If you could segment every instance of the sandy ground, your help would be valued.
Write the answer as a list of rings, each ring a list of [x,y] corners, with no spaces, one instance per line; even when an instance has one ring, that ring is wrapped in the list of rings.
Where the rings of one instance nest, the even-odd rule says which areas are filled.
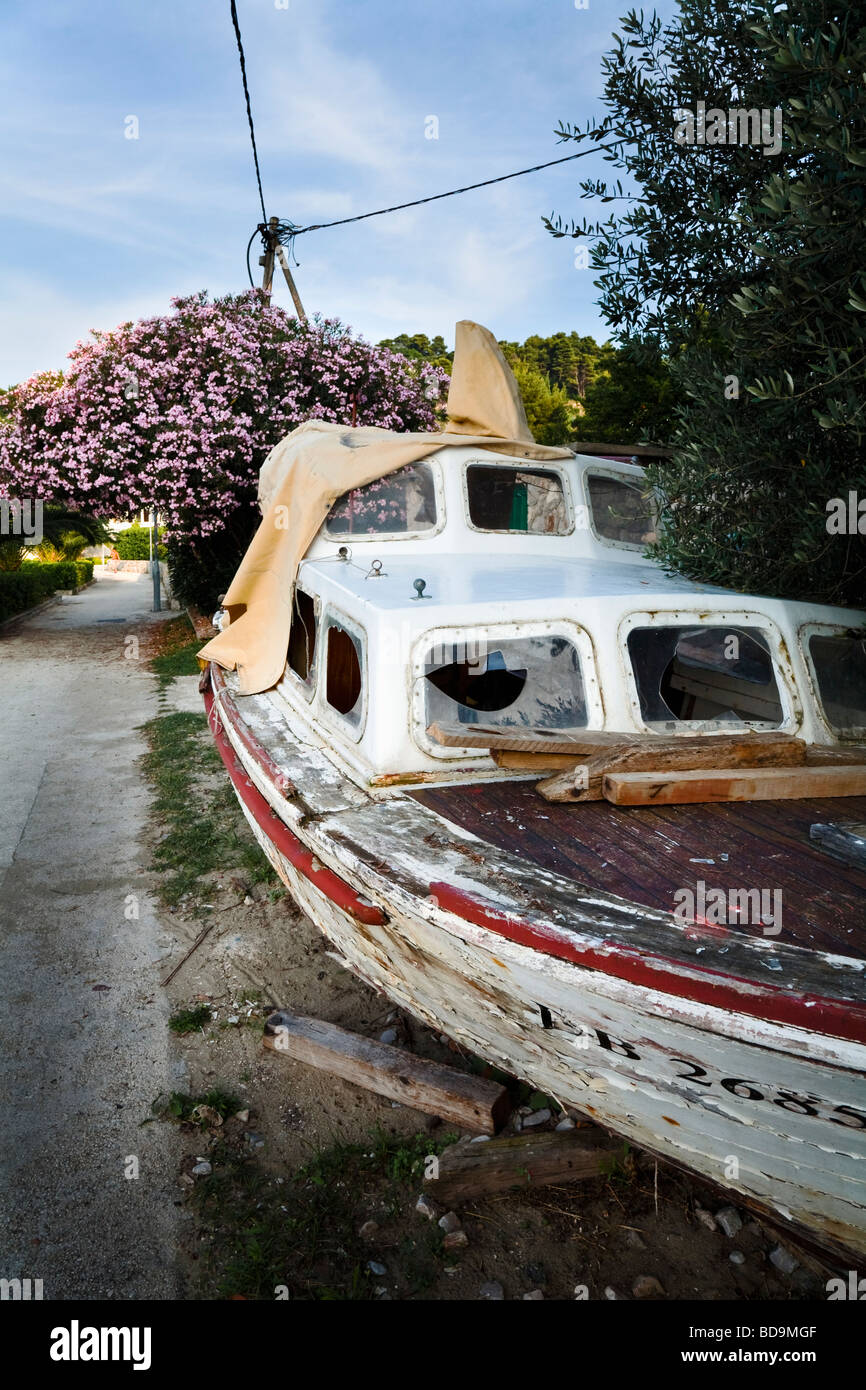
[[[0,1277],[41,1279],[47,1299],[175,1297],[180,1287],[176,1253],[179,1210],[174,1204],[177,1134],[159,1125],[140,1126],[155,1094],[183,1074],[170,1056],[167,1001],[159,987],[160,963],[170,946],[148,891],[149,873],[142,838],[150,801],[136,762],[144,749],[136,728],[156,711],[156,682],[130,641],[152,622],[150,581],[143,576],[133,581],[108,578],[0,632],[0,712],[4,757],[0,805],[0,1081],[4,1119],[0,1137]]]

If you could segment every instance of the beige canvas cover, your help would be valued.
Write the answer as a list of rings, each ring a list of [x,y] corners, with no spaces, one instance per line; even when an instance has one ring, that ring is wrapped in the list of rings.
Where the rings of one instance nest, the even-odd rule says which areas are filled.
[[[536,444],[531,435],[515,379],[490,331],[471,321],[461,321],[456,327],[455,358],[447,404],[448,422],[443,432],[399,434],[375,427],[348,428],[334,422],[310,421],[298,427],[271,450],[261,470],[258,496],[263,518],[223,602],[231,617],[230,625],[201,649],[199,657],[238,672],[241,694],[258,693],[278,683],[284,671],[291,618],[293,588],[299,564],[337,497],[443,448],[473,445],[525,458],[551,459],[571,456],[568,449]]]

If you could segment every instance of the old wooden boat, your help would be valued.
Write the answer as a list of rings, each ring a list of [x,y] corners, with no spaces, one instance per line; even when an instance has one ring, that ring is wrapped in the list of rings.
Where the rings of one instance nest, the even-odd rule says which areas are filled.
[[[560,451],[555,459],[451,438],[445,447],[339,495],[298,566],[281,676],[270,688],[244,694],[239,676],[211,659],[202,678],[210,726],[245,815],[271,864],[350,969],[432,1027],[650,1152],[694,1171],[850,1264],[866,1254],[866,762],[866,619],[849,610],[735,594],[667,575],[643,553],[656,523],[641,468],[628,460]]]

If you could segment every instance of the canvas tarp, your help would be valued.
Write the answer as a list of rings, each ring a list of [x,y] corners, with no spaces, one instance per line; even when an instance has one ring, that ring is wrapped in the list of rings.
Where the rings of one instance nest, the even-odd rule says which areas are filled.
[[[457,325],[454,365],[448,399],[448,424],[443,432],[399,434],[374,427],[349,428],[333,422],[309,421],[295,429],[271,451],[261,470],[258,499],[264,516],[223,601],[231,622],[199,651],[199,658],[238,672],[240,694],[265,691],[279,681],[284,671],[291,618],[293,590],[299,564],[337,497],[443,448],[473,446],[537,460],[570,457],[571,450],[536,444],[529,430],[516,382],[492,335],[480,325],[465,320]]]

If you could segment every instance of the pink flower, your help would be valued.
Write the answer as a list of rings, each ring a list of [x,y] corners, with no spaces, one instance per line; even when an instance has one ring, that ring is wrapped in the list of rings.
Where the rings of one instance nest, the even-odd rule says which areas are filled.
[[[156,504],[170,534],[205,535],[220,530],[227,514],[239,505],[254,505],[258,471],[268,450],[293,427],[309,418],[419,430],[435,428],[435,409],[427,394],[432,379],[444,396],[446,374],[364,342],[338,321],[319,319],[301,325],[275,306],[265,310],[258,290],[209,302],[205,293],[172,300],[173,314],[119,326],[73,347],[66,376],[43,372],[5,393],[0,421],[0,490],[38,494],[114,517]]]

